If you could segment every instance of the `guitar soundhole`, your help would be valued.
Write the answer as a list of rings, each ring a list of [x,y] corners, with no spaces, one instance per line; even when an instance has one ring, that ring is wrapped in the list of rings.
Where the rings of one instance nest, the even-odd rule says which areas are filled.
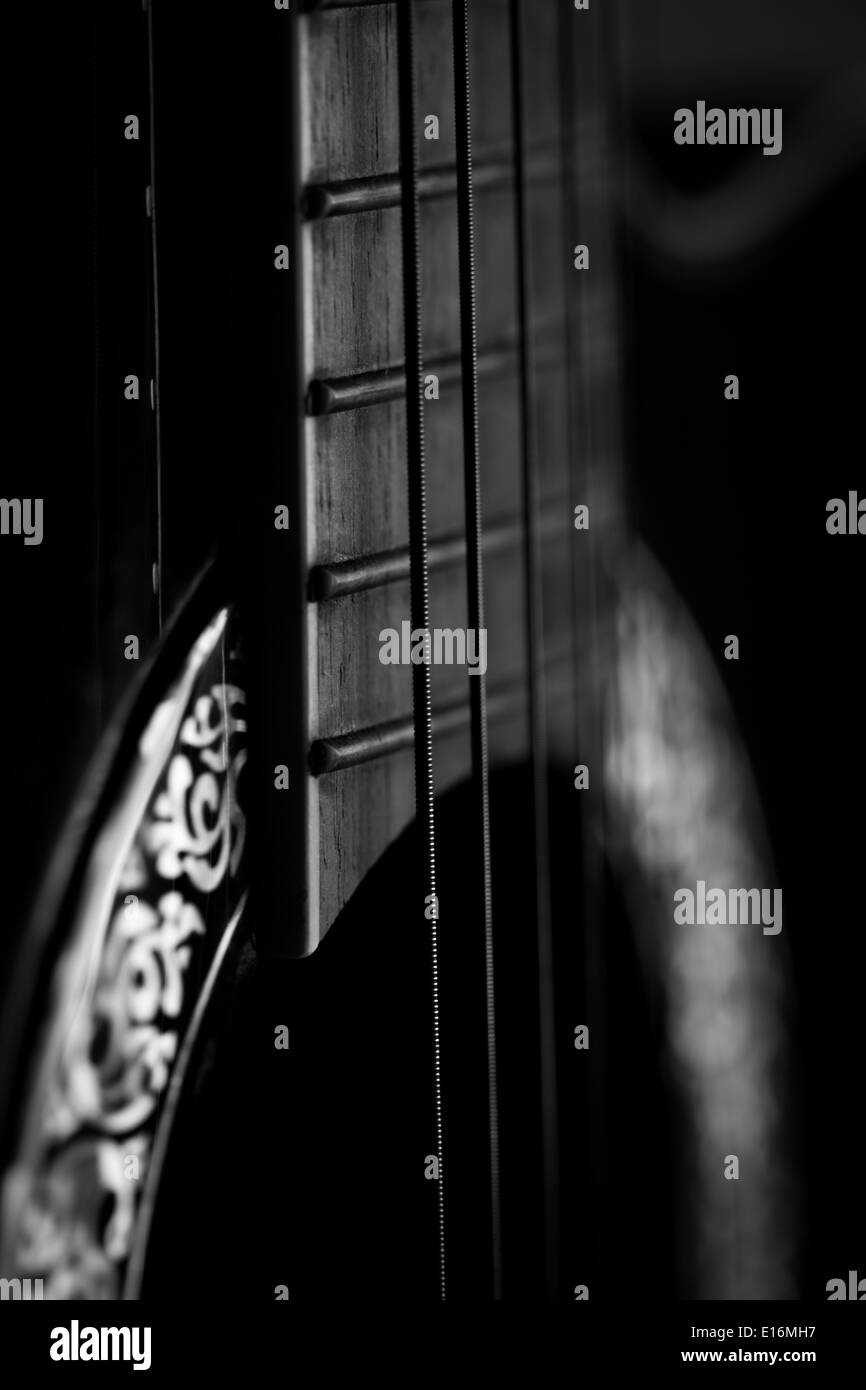
[[[169,1151],[151,1240],[142,1296],[190,1298],[218,1290],[240,1298],[269,1299],[284,1285],[292,1300],[417,1301],[436,1297],[436,1183],[425,1178],[426,1158],[432,1154],[429,935],[406,915],[416,843],[412,826],[371,871],[316,953],[304,960],[257,966],[248,940],[213,1005],[219,1031],[204,1027]],[[614,882],[606,884],[606,1008],[613,1049],[605,1110],[595,1111],[572,1043],[574,999],[584,995],[585,943],[580,914],[580,854],[571,783],[551,783],[554,915],[560,1068],[557,1083],[561,1201],[556,1220],[555,1294],[566,1301],[586,1279],[612,1298],[640,1248],[654,1249],[654,1298],[674,1294],[668,1104],[659,1079],[658,1042]],[[504,1269],[508,1296],[542,1300],[546,1295],[544,1186],[533,864],[524,816],[530,771],[517,768],[493,774],[497,1016]],[[483,940],[465,893],[473,851],[468,789],[461,786],[438,801],[443,1077],[447,1078],[444,1126],[446,1229],[450,1298],[470,1300],[490,1298],[490,1210]],[[274,1030],[289,1025],[289,1050],[274,1047]]]

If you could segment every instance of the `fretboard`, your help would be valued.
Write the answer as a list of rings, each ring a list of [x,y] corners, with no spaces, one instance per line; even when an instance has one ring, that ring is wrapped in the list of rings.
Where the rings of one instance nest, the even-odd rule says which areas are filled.
[[[314,947],[371,865],[413,816],[411,665],[382,664],[380,633],[400,630],[410,613],[400,169],[396,13],[393,4],[323,5],[298,20],[298,234],[296,267],[305,418],[293,528],[300,525],[307,573],[306,700],[308,871],[306,950]],[[480,451],[491,763],[525,759],[531,746],[527,695],[531,665],[543,670],[547,756],[568,766],[576,744],[574,682],[579,666],[573,608],[561,598],[575,589],[574,505],[586,500],[576,481],[574,395],[588,399],[593,341],[568,318],[574,279],[573,243],[588,239],[571,228],[572,204],[562,170],[575,145],[561,88],[560,17],[552,4],[532,9],[533,43],[525,45],[525,111],[520,150],[529,226],[519,238],[515,183],[517,160],[506,0],[486,0],[471,9],[472,123],[477,284]],[[451,12],[443,0],[420,0],[417,12],[417,109],[431,625],[446,631],[467,629],[458,245]],[[432,665],[436,794],[470,774],[469,681],[465,664]],[[540,613],[533,650],[527,647],[528,556],[533,554]],[[532,408],[528,439],[522,435],[521,364],[528,364]],[[592,471],[590,449],[608,450],[591,430],[579,462],[586,479]],[[597,341],[609,306],[601,299],[587,320]],[[532,469],[532,516],[527,516],[525,469]],[[527,293],[522,324],[517,289],[522,268]],[[531,524],[534,550],[526,550],[526,526]]]

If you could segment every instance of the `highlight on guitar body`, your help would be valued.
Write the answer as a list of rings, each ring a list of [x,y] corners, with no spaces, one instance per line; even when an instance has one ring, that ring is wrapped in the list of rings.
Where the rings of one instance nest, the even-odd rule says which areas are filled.
[[[858,1256],[839,1219],[853,1165],[830,1196],[810,1116],[837,1116],[845,1075],[820,1099],[829,1052],[810,1053],[815,1018],[833,1014],[830,974],[808,943],[822,855],[855,842],[809,802],[809,856],[786,761],[795,729],[828,713],[826,682],[794,694],[802,672],[778,596],[805,583],[781,501],[777,532],[755,519],[780,496],[767,443],[774,428],[787,458],[820,433],[818,403],[783,400],[793,328],[790,268],[856,205],[866,145],[854,60],[866,36],[839,0],[819,42],[806,0],[781,18],[685,0],[397,0],[178,7],[165,0],[89,0],[70,40],[88,75],[85,110],[69,119],[82,231],[84,386],[77,486],[45,477],[42,496],[2,500],[4,563],[16,534],[14,583],[40,558],[31,604],[64,603],[57,690],[71,708],[57,804],[40,819],[24,797],[17,874],[0,1049],[0,1277],[15,1298],[172,1301],[231,1286],[239,1301],[332,1301],[352,1272],[353,1300],[618,1302],[626,1266],[652,1261],[647,1298],[666,1301],[826,1299],[825,1282]],[[848,591],[856,543],[820,543],[858,530],[855,483],[830,467],[803,487],[815,595]],[[848,729],[860,687],[843,645],[829,644],[843,698],[838,727]],[[52,540],[86,505],[91,522],[72,568]],[[46,776],[35,712],[21,711],[22,745]],[[827,294],[804,306],[803,332],[826,330]],[[837,805],[839,769],[825,773],[823,805]],[[779,364],[762,400],[759,363]]]

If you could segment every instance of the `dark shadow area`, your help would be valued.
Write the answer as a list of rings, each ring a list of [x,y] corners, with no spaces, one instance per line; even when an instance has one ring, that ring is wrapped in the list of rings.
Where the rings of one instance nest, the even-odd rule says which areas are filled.
[[[314,956],[298,962],[260,961],[237,987],[231,1007],[204,1032],[166,1170],[144,1298],[198,1297],[217,1289],[240,1298],[273,1299],[276,1285],[287,1284],[292,1301],[425,1302],[438,1297],[437,1182],[425,1179],[428,1156],[435,1152],[430,937],[425,921],[405,919],[418,845],[411,827],[377,864]],[[669,1123],[654,1034],[627,925],[611,891],[606,926],[611,1048],[606,1062],[573,1048],[573,1002],[584,986],[579,851],[564,829],[575,826],[573,793],[568,782],[551,788],[557,834],[553,899],[557,976],[561,980],[557,1040],[561,1199],[556,1297],[569,1302],[575,1283],[591,1283],[594,1296],[613,1299],[632,1276],[637,1250],[654,1250],[651,1297],[672,1296],[674,1275]],[[491,1297],[484,944],[477,920],[467,911],[474,868],[468,791],[461,787],[438,802],[442,1048],[448,1301],[476,1301]],[[496,911],[496,996],[505,1299],[545,1300],[543,1163],[540,1140],[537,955],[532,858],[521,813],[530,786],[525,770],[494,773],[492,784],[494,863],[508,892]],[[602,1067],[604,1102],[597,1139],[605,1161],[593,1171],[585,1104],[589,1063]],[[284,1023],[291,1032],[288,1052],[274,1049],[274,1029]]]

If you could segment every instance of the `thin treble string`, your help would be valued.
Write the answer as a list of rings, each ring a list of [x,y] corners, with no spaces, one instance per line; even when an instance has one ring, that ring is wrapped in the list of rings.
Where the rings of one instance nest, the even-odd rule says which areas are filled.
[[[526,592],[528,684],[532,774],[532,809],[538,949],[546,1275],[549,1298],[555,1297],[558,1280],[559,1207],[559,1169],[552,927],[549,878],[547,755],[541,552],[536,520],[538,511],[536,436],[532,387],[535,371],[530,312],[530,273],[528,261],[531,244],[525,188],[526,150],[522,7],[521,0],[509,0],[512,118],[515,173],[515,198],[522,475],[524,518],[524,575]]]
[[[414,0],[402,0],[397,7],[403,280],[406,372],[406,402],[411,614],[412,628],[429,632],[429,566],[424,438],[423,351],[420,282],[420,213],[419,208],[414,43]],[[444,1178],[440,1027],[438,927],[435,838],[431,672],[428,660],[412,666],[416,819],[421,831],[424,853],[425,901],[435,909],[431,921],[431,941],[435,1138],[438,1162],[438,1225],[440,1298],[446,1298]]]
[[[464,479],[466,519],[468,624],[478,634],[484,627],[481,482],[480,473],[477,350],[476,276],[475,272],[468,0],[452,0],[459,262]],[[479,897],[484,909],[485,974],[493,1296],[496,1302],[502,1299],[501,1211],[495,996],[486,675],[477,672],[469,678],[474,802],[481,855]]]
[[[146,0],[148,57],[150,227],[152,268],[153,334],[154,354],[153,403],[155,430],[157,556],[155,581],[158,631],[162,631],[164,617],[163,602],[163,489],[160,406],[160,371],[158,273],[155,170],[155,95],[153,17],[153,0]]]

